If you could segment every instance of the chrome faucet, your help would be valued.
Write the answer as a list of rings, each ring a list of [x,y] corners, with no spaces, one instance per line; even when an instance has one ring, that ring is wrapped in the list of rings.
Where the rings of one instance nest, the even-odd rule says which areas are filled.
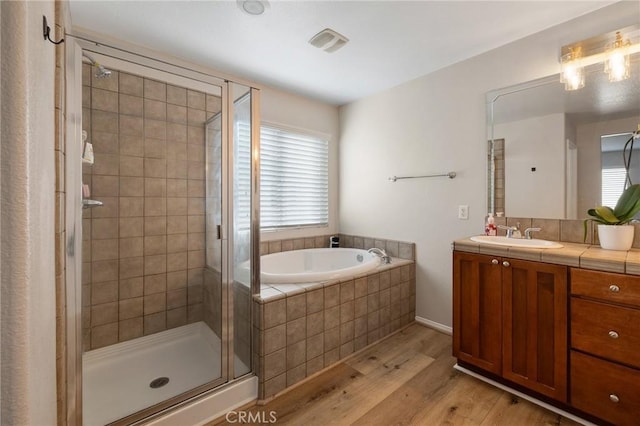
[[[531,232],[536,232],[541,231],[541,228],[539,227],[531,227],[533,228],[529,228],[525,229],[524,236],[525,239],[532,239],[531,234]]]
[[[522,237],[520,229],[520,223],[517,223],[516,226],[511,226],[497,225],[498,228],[506,230],[506,237],[509,238],[520,238]]]
[[[380,257],[383,261],[384,263],[389,264],[391,263],[391,257],[382,249],[375,247],[368,249],[368,252]]]

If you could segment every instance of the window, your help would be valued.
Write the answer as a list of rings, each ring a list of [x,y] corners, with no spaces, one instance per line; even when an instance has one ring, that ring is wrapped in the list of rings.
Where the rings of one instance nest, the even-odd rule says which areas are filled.
[[[260,154],[261,168],[260,200],[261,204],[261,229],[267,229],[306,226],[320,226],[328,224],[328,140],[313,136],[296,133],[266,125],[262,125],[261,130]]]
[[[614,208],[618,200],[625,188],[625,181],[626,175],[625,168],[621,167],[622,168],[614,168],[602,169],[602,205]]]

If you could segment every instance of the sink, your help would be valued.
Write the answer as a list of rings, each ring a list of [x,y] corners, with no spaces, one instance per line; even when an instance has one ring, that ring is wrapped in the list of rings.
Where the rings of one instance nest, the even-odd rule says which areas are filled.
[[[475,236],[470,238],[472,241],[481,243],[504,246],[509,246],[527,248],[545,249],[546,248],[561,248],[564,246],[556,242],[538,239],[509,238],[502,236],[490,236],[482,235],[480,236]]]

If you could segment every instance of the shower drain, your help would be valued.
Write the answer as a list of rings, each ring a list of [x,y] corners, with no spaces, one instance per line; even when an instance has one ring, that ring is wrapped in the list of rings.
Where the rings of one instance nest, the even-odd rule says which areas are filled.
[[[168,382],[169,384],[169,378],[167,377],[160,377],[151,381],[149,385],[151,388],[156,389],[165,386]]]

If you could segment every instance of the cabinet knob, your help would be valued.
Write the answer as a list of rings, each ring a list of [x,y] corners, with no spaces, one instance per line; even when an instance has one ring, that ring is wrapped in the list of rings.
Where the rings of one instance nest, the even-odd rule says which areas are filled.
[[[616,331],[611,330],[608,334],[610,338],[616,339],[620,336],[619,335]]]
[[[613,284],[609,286],[609,290],[614,293],[618,293],[620,290],[619,286]]]
[[[503,266],[505,267],[509,267],[510,265],[511,264],[507,261],[503,261]]]
[[[490,262],[494,265],[498,265],[499,263],[498,259],[494,259]]]
[[[612,402],[617,403],[620,401],[619,397],[615,394],[611,394],[610,393],[609,398]]]

